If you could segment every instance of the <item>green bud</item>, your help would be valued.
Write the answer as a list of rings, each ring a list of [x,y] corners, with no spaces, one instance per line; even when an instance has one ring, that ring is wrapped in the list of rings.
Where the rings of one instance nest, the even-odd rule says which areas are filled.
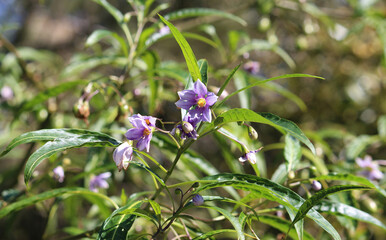
[[[372,199],[368,197],[365,198],[363,202],[367,209],[373,213],[376,213],[378,211],[378,207],[376,202]]]
[[[255,140],[259,139],[258,138],[258,134],[256,130],[251,126],[248,126],[248,134],[250,138],[250,139]]]
[[[294,179],[296,176],[294,171],[292,169],[290,172],[289,170],[288,177],[290,179]]]

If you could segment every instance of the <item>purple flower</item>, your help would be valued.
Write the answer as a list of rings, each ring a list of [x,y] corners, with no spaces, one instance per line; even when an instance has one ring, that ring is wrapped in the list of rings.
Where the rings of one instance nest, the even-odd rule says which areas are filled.
[[[115,162],[120,172],[122,169],[126,170],[132,160],[133,156],[133,148],[128,142],[124,142],[124,143],[117,147],[114,152],[113,155],[114,162]]]
[[[111,177],[111,173],[109,172],[105,172],[91,178],[89,185],[89,189],[94,192],[98,192],[99,187],[100,188],[106,189],[110,186],[109,185],[106,180],[107,179]]]
[[[208,92],[206,86],[198,79],[194,84],[193,90],[187,90],[179,91],[178,94],[181,99],[176,102],[176,106],[183,109],[188,110],[189,114],[194,117],[196,116],[202,121],[211,122],[211,113],[209,107],[213,105],[217,100],[218,97],[212,92]]]
[[[150,145],[150,141],[152,137],[152,133],[155,127],[156,119],[156,118],[149,116],[141,116],[140,114],[136,114],[129,118],[130,123],[135,127],[133,128],[128,130],[125,135],[127,139],[132,140],[136,140],[138,141],[136,145],[137,148],[141,151],[145,149],[148,153],[149,151]]]
[[[181,124],[177,126],[181,131],[181,139],[192,138],[196,140],[198,136],[198,135],[195,129],[200,120],[198,117],[191,117],[188,113],[184,118]]]
[[[248,161],[252,164],[256,164],[256,158],[255,153],[259,152],[262,148],[262,147],[260,148],[259,149],[247,152],[240,157],[239,160],[242,163],[246,162],[244,161]]]
[[[12,99],[14,95],[13,92],[12,88],[8,86],[3,86],[1,89],[0,93],[0,97],[4,100],[7,101]]]
[[[196,194],[192,199],[192,201],[195,206],[199,206],[203,204],[204,202],[204,200],[202,196],[198,194]]]
[[[359,174],[364,176],[370,180],[379,180],[383,178],[383,173],[379,170],[379,166],[377,162],[372,160],[372,157],[368,155],[366,155],[363,159],[359,158],[356,158],[356,162],[360,168],[364,169],[363,171],[359,172]]]
[[[64,180],[65,175],[64,174],[64,170],[62,166],[57,166],[57,167],[53,169],[53,178],[60,183],[62,183]]]
[[[244,64],[243,69],[247,72],[251,74],[256,75],[260,70],[260,63],[256,61],[248,61],[248,62]]]
[[[164,26],[160,28],[159,33],[163,35],[169,34],[170,32],[170,30],[168,26]]]

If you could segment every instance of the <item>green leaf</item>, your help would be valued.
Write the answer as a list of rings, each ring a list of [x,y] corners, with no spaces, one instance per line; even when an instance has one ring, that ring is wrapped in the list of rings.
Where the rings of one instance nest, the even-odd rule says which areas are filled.
[[[204,190],[220,187],[229,186],[238,189],[242,189],[248,191],[250,191],[258,196],[277,202],[294,210],[298,210],[305,201],[304,199],[290,189],[266,179],[251,175],[241,174],[235,174],[226,173],[205,177],[197,182],[201,182],[201,185],[194,193],[198,193]],[[312,208],[306,215],[313,220],[331,235],[335,240],[340,240],[340,236],[332,225],[321,215]]]
[[[377,136],[374,136],[362,135],[357,137],[350,142],[347,147],[347,157],[350,159],[354,159],[360,155],[361,153],[365,151],[366,147],[378,141],[379,140]]]
[[[255,39],[248,43],[243,45],[236,53],[240,56],[247,52],[255,50],[267,50],[272,51],[279,55],[287,64],[291,69],[294,69],[296,65],[292,58],[289,56],[287,52],[286,52],[276,44],[272,44],[268,41],[264,40],[259,40]]]
[[[231,109],[221,114],[215,119],[214,124],[216,126],[231,122],[245,121],[261,123],[270,125],[274,127],[283,133],[287,133],[296,138],[302,142],[315,154],[315,149],[313,145],[296,124],[291,121],[281,118],[271,113],[257,113],[251,110],[247,109],[242,109],[234,108],[236,109]]]
[[[17,113],[17,116],[24,112],[32,110],[35,106],[40,104],[44,102],[49,99],[49,98],[58,96],[59,94],[69,90],[74,90],[79,85],[84,85],[88,83],[88,81],[86,80],[76,80],[78,81],[73,81],[62,83],[56,86],[46,90],[38,94],[33,98],[24,102],[19,109]]]
[[[384,138],[386,138],[386,115],[383,115],[379,117],[377,123],[379,137],[380,136]]]
[[[109,38],[109,37],[116,40],[119,43],[122,50],[125,54],[127,56],[128,54],[127,45],[124,39],[115,32],[114,32],[107,30],[101,29],[97,29],[99,30],[95,30],[87,39],[85,45],[87,47],[91,46],[95,44],[104,38]]]
[[[50,190],[37,195],[32,196],[18,201],[14,203],[8,205],[0,209],[0,218],[7,216],[13,212],[42,201],[45,200],[56,197],[66,195],[66,196],[79,195],[88,195],[100,198],[101,199],[108,200],[115,207],[117,207],[116,203],[109,198],[103,194],[97,193],[84,188],[73,187],[71,188],[62,188]]]
[[[168,26],[173,35],[175,39],[179,45],[182,51],[188,68],[194,82],[198,79],[201,79],[201,75],[197,62],[196,58],[191,48],[186,40],[178,30],[176,27],[166,20],[166,19],[159,15],[160,19]]]
[[[299,140],[298,140],[289,134],[287,134],[285,138],[285,142],[284,155],[286,162],[287,170],[288,172],[296,169],[296,167],[300,160],[302,155],[301,148]]]
[[[29,181],[31,177],[33,172],[38,165],[45,159],[49,157],[58,152],[63,151],[67,149],[83,147],[116,147],[121,143],[116,140],[106,135],[97,133],[95,134],[87,134],[76,136],[62,138],[62,137],[56,139],[45,144],[31,155],[27,161],[24,173],[24,179],[27,186]]]
[[[245,73],[238,71],[240,72],[236,72],[234,76],[234,83],[237,90],[242,89],[249,85],[247,77]],[[238,96],[241,108],[245,108],[250,109],[251,101],[251,91],[252,90],[248,89],[247,90],[239,92]]]
[[[203,84],[207,85],[208,79],[208,63],[206,59],[201,59],[199,60],[198,60],[197,64],[198,64],[201,75],[201,79],[202,83],[205,83]]]
[[[123,21],[124,18],[121,12],[116,8],[109,3],[108,1],[104,0],[92,0],[97,3],[107,10],[115,19],[118,23],[124,22]]]
[[[303,100],[295,94],[291,92],[287,89],[276,83],[272,82],[265,84],[258,87],[260,87],[266,89],[268,89],[276,92],[287,98],[296,104],[300,109],[300,110],[305,111],[307,110],[307,107]]]
[[[385,230],[386,230],[386,225],[384,224],[379,220],[367,213],[361,210],[345,204],[337,202],[325,201],[320,201],[322,202],[315,206],[314,205],[314,209],[320,212],[326,213],[334,215],[343,216],[350,219],[353,219],[368,223],[373,224],[380,227]]]
[[[323,190],[319,191],[316,193],[311,197],[305,201],[299,209],[296,215],[294,220],[292,222],[290,228],[298,221],[304,218],[308,212],[311,208],[319,203],[322,199],[331,194],[332,194],[343,191],[360,190],[366,190],[370,189],[368,187],[349,185],[340,185],[336,186],[333,186]]]
[[[229,13],[214,9],[206,8],[187,8],[189,9],[184,9],[173,12],[166,15],[165,14],[165,19],[170,20],[168,21],[179,19],[190,17],[207,16],[217,16],[229,19],[235,21],[244,26],[248,25],[247,24],[245,20],[241,19],[241,18]]]
[[[136,216],[134,215],[117,215],[113,217],[107,222],[108,223],[104,222],[99,232],[97,240],[101,239],[100,240],[106,239],[117,240],[126,239],[127,235],[127,233],[131,228],[134,223]]]
[[[318,180],[334,180],[343,181],[354,182],[359,183],[371,188],[374,188],[385,197],[386,197],[386,191],[378,185],[375,184],[367,179],[363,177],[358,176],[346,173],[345,174],[335,173],[328,173],[330,174],[320,176],[313,179],[320,181]]]
[[[158,94],[159,82],[154,79],[154,73],[153,69],[156,69],[159,61],[158,56],[154,51],[147,51],[142,55],[142,59],[146,62],[147,67],[147,71],[146,71],[149,88],[149,92],[148,96],[149,102],[149,110],[148,110],[150,114],[154,113],[156,107],[158,96]]]
[[[279,217],[274,216],[270,215],[259,215],[258,221],[269,225],[282,232],[285,233],[288,229],[291,224],[291,222]],[[298,236],[295,230],[294,229],[290,229],[292,230],[288,233],[288,236],[294,239],[297,239]],[[312,240],[314,239],[311,234],[305,231],[303,237],[304,240]]]
[[[217,96],[221,96],[222,93],[225,89],[228,84],[232,78],[233,76],[239,68],[241,65],[241,63],[235,67],[228,76],[224,83],[222,85],[219,91],[218,90]]]
[[[77,137],[83,135],[93,135],[102,137],[109,138],[109,136],[105,134],[97,132],[87,130],[79,129],[44,129],[25,133],[15,138],[11,142],[7,147],[0,155],[0,158],[6,154],[10,151],[15,147],[21,144],[32,142],[41,141],[52,141],[58,138],[62,138]],[[114,139],[118,144],[120,143]]]
[[[116,66],[120,68],[124,67],[127,63],[127,58],[123,56],[119,56],[115,55],[116,56],[105,56],[86,58],[83,57],[78,59],[73,60],[63,71],[60,76],[65,78],[76,75],[83,71],[90,70],[101,65],[109,65]]]
[[[212,209],[217,211],[230,221],[237,233],[238,237],[239,240],[244,240],[245,238],[242,227],[238,219],[235,217],[228,211],[222,208],[214,206],[203,205],[199,207]]]
[[[206,233],[201,235],[194,238],[192,239],[195,240],[201,240],[212,239],[209,237],[223,233],[237,232],[233,229],[221,229],[219,230],[214,230],[207,232]]]
[[[259,80],[249,85],[230,94],[221,101],[217,102],[215,106],[216,107],[220,106],[231,97],[237,94],[242,91],[244,91],[248,89],[265,83],[275,80],[287,78],[304,77],[308,77],[315,78],[324,79],[324,78],[312,75],[304,74],[288,74],[280,76],[271,78],[264,80]]]

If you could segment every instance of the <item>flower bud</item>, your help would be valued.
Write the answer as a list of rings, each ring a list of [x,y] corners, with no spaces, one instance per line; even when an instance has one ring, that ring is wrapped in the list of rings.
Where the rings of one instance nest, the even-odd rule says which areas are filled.
[[[192,199],[193,203],[195,206],[199,206],[203,204],[204,202],[204,200],[202,196],[198,194],[196,194]]]
[[[82,119],[87,119],[90,114],[89,106],[89,102],[88,101],[84,101],[80,99],[75,105],[74,104],[73,110],[75,117]]]
[[[193,131],[194,129],[194,127],[189,122],[183,121],[182,123],[182,127],[183,131],[187,134]]]
[[[251,126],[248,126],[248,134],[251,140],[257,140],[258,138],[258,134],[256,130]]]
[[[368,197],[365,198],[363,202],[364,204],[368,209],[369,210],[373,213],[376,213],[378,211],[378,207],[376,202],[372,199]]]
[[[0,98],[3,100],[7,101],[13,99],[14,95],[12,88],[8,86],[3,86],[0,91]]]
[[[315,180],[313,180],[312,183],[312,189],[316,191],[318,191],[322,189],[322,186],[320,182]]]
[[[64,180],[65,175],[64,174],[64,170],[62,166],[57,166],[57,167],[53,169],[53,178],[60,183],[62,183]]]
[[[288,172],[288,178],[290,179],[294,179],[295,177],[296,176],[294,171],[292,170]]]

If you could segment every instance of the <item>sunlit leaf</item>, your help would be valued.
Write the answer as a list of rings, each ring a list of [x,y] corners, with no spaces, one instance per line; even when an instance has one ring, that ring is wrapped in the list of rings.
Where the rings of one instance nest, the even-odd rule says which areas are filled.
[[[385,197],[386,197],[386,191],[378,185],[374,183],[363,177],[357,176],[351,174],[345,173],[344,174],[338,173],[330,173],[325,175],[319,176],[313,179],[320,181],[318,180],[334,180],[341,181],[354,182],[362,184],[368,187],[373,188],[375,189]]]
[[[321,201],[320,203],[315,206],[314,205],[314,209],[320,212],[341,216],[352,219],[368,223],[373,224],[380,227],[385,230],[386,230],[386,225],[384,224],[379,220],[367,213],[361,210],[345,204],[338,202],[325,201]]]
[[[118,42],[122,50],[125,54],[127,56],[128,54],[127,45],[124,39],[115,32],[103,29],[97,29],[99,30],[95,30],[87,39],[85,45],[87,47],[91,46],[95,44],[105,38],[110,38],[117,41]]]
[[[208,79],[208,63],[206,59],[200,59],[197,64],[198,64],[201,75],[201,81],[206,85],[207,85]]]
[[[316,193],[304,202],[300,208],[299,209],[290,227],[291,227],[298,221],[304,218],[308,212],[311,208],[319,203],[322,199],[331,194],[332,194],[343,191],[360,190],[366,190],[370,189],[368,187],[349,185],[340,185],[336,186],[333,186],[326,189],[321,190]]]
[[[201,74],[198,66],[196,58],[191,48],[188,43],[182,35],[177,28],[173,27],[175,26],[161,16],[159,15],[160,19],[168,26],[173,35],[175,39],[179,45],[183,53],[187,66],[192,77],[194,81],[201,78]]]
[[[27,186],[33,172],[38,165],[45,159],[49,157],[58,152],[73,148],[86,147],[115,147],[121,144],[117,140],[106,135],[92,134],[85,134],[83,135],[75,136],[62,138],[62,137],[56,139],[45,144],[31,155],[27,161],[25,168],[24,175],[24,179]]]
[[[270,125],[274,127],[283,133],[287,133],[296,138],[302,142],[315,154],[315,149],[313,145],[296,124],[291,121],[281,118],[271,113],[257,113],[251,110],[247,109],[242,109],[234,108],[236,109],[231,109],[221,114],[215,119],[214,124],[216,126],[231,122],[245,121],[250,122],[254,122],[266,124]]]
[[[241,19],[241,18],[229,13],[215,9],[205,8],[190,8],[186,9],[182,9],[168,14],[164,16],[168,21],[179,19],[190,17],[207,16],[217,16],[229,19],[237,22],[244,26],[248,25],[247,24],[245,20]]]
[[[195,192],[200,192],[204,190],[220,187],[229,186],[238,189],[242,189],[253,193],[268,200],[275,201],[296,211],[305,201],[304,199],[290,189],[264,178],[250,175],[225,173],[212,176],[205,177],[199,181],[201,185]],[[306,215],[313,220],[333,237],[334,239],[339,240],[341,239],[339,235],[333,226],[321,215],[313,209],[310,209]]]

